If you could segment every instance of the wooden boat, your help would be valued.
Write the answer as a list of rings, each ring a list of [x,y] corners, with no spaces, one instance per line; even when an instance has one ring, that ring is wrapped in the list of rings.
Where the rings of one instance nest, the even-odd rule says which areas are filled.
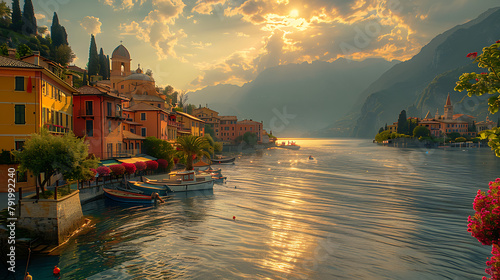
[[[309,160],[314,160],[314,158],[311,154],[309,157]]]
[[[211,160],[212,162],[212,164],[221,164],[234,163],[235,159],[235,157],[226,158],[220,157],[219,158],[215,158]]]
[[[142,177],[144,182],[153,185],[166,186],[174,192],[192,191],[212,189],[214,184],[214,180],[210,174],[195,174],[195,170],[188,170],[186,171],[182,171],[169,174],[169,178],[156,179],[156,180],[144,177]]]
[[[144,182],[134,181],[128,181],[128,185],[131,189],[139,191],[146,195],[152,195],[153,193],[157,193],[161,196],[166,196],[168,191],[172,192],[167,186],[153,185]]]
[[[157,193],[151,195],[139,194],[131,192],[126,191],[118,190],[103,188],[105,196],[113,200],[120,202],[130,203],[143,204],[155,204],[159,202],[164,202]]]

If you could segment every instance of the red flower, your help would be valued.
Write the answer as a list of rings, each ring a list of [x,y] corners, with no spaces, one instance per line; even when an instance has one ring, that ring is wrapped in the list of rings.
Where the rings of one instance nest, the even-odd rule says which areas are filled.
[[[481,75],[488,75],[488,73],[484,72],[482,72]]]
[[[159,167],[164,168],[166,168],[168,165],[168,161],[164,159],[158,159],[157,161],[159,165]]]
[[[500,43],[500,40],[499,40],[497,41],[496,42],[496,43]]]
[[[475,80],[478,81],[480,80],[476,78]]]
[[[473,52],[473,53],[466,54],[468,55],[465,57],[475,59],[477,56],[477,52]]]

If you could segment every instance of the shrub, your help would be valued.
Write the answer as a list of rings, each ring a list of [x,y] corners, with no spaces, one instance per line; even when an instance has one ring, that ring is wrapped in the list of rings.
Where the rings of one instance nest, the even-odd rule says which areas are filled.
[[[160,168],[167,168],[168,166],[168,161],[164,159],[158,159],[157,162]]]
[[[172,160],[174,160],[174,164],[177,164],[179,162],[179,158],[176,157]]]
[[[136,169],[137,169],[135,165],[131,163],[122,163],[122,166],[124,166],[126,174],[131,174],[135,173]]]
[[[124,166],[120,164],[115,164],[117,165],[111,165],[110,168],[114,175],[119,176],[124,174],[125,172],[126,171]]]
[[[146,164],[148,170],[154,170],[158,169],[158,164],[159,166],[158,162],[151,160],[152,161],[147,161]]]
[[[96,169],[96,170],[100,177],[101,176],[106,176],[110,174],[111,173],[111,169],[106,166],[101,166]]]
[[[146,170],[147,166],[145,162],[139,161],[134,163],[136,167],[137,171],[141,171]]]

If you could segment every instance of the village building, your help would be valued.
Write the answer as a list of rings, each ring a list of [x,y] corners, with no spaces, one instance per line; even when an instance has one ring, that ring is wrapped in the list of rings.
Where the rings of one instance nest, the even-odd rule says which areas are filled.
[[[62,134],[73,130],[73,94],[78,91],[57,75],[40,65],[39,56],[35,55],[32,63],[13,59],[8,57],[0,57],[0,87],[2,98],[0,108],[3,117],[0,123],[0,149],[9,152],[14,149],[20,150],[31,134],[40,132],[43,127],[55,134]],[[30,174],[18,174],[16,188],[35,185],[35,178]],[[3,163],[0,168],[1,178],[7,175],[7,169],[12,166]]]
[[[201,107],[200,105],[200,108],[194,109],[192,113],[194,116],[204,121],[206,125],[208,125],[214,132],[215,137],[220,140],[220,119],[219,114],[218,112],[213,110],[206,107]]]

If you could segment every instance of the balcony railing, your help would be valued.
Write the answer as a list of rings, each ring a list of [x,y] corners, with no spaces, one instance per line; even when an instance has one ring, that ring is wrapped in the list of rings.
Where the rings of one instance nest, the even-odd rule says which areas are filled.
[[[79,115],[77,116],[82,117],[94,117],[93,110],[80,109],[79,111]]]
[[[141,151],[137,149],[126,149],[128,150],[115,151],[109,152],[109,150],[106,154],[106,159],[113,158],[128,157],[135,156],[141,153]]]
[[[168,126],[176,127],[177,129],[181,129],[182,127],[182,123],[174,121],[168,120]]]
[[[59,125],[50,124],[46,124],[43,126],[51,132],[56,133],[66,133],[70,131],[69,128]]]

